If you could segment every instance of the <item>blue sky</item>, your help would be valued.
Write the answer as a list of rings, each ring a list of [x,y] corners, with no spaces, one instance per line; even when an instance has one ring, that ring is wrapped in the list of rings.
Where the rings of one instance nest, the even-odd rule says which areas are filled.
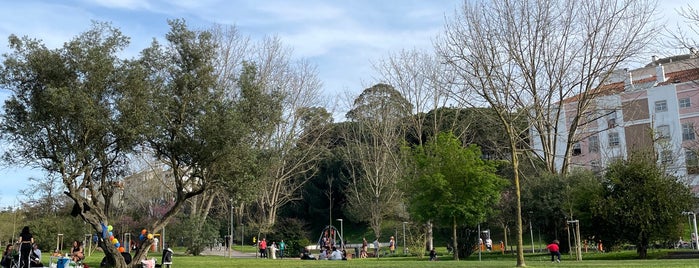
[[[296,58],[304,58],[316,65],[326,94],[330,98],[345,92],[356,94],[376,81],[370,67],[372,61],[378,60],[389,52],[413,48],[430,49],[432,40],[442,29],[445,16],[450,16],[463,1],[460,0],[227,0],[21,0],[5,2],[0,10],[0,54],[7,51],[7,36],[13,34],[41,39],[50,47],[57,47],[88,28],[92,20],[111,22],[131,38],[131,45],[126,54],[133,57],[142,49],[148,46],[153,38],[162,38],[168,30],[166,19],[183,18],[194,28],[206,28],[213,23],[237,25],[242,34],[250,36],[256,40],[268,35],[278,35],[285,45],[292,48]],[[42,172],[18,167],[0,168],[0,207],[17,206],[18,191],[29,187],[27,180],[29,176],[42,177]],[[674,9],[689,4],[691,0],[661,0],[659,6],[666,18],[675,18]],[[7,97],[8,92],[0,89],[0,101]]]
[[[49,47],[58,47],[78,34],[88,29],[93,20],[111,22],[127,36],[131,37],[131,46],[126,52],[127,56],[135,56],[155,38],[161,39],[168,30],[166,19],[184,18],[192,28],[206,28],[214,24],[235,24],[241,33],[258,40],[265,36],[278,35],[285,45],[293,49],[294,57],[306,59],[316,65],[324,91],[329,99],[344,92],[358,93],[374,81],[370,66],[372,60],[378,60],[389,52],[404,49],[421,48],[430,49],[432,40],[442,28],[445,15],[452,14],[462,1],[456,0],[355,0],[339,1],[301,0],[297,1],[265,0],[96,0],[24,0],[20,1],[6,1],[0,11],[0,53],[7,52],[7,36],[13,34],[41,39]],[[44,176],[41,171],[17,167],[0,168],[0,207],[18,206],[18,191],[30,187],[26,178]],[[0,101],[7,97],[8,91],[0,90]]]

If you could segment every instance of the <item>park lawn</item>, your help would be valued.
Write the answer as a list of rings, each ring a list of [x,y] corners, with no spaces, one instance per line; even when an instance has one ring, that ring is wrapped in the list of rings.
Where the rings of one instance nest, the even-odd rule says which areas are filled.
[[[383,267],[391,268],[446,267],[516,267],[515,257],[504,258],[483,258],[480,262],[477,255],[471,256],[466,260],[456,261],[444,259],[434,262],[430,262],[424,259],[418,259],[414,257],[390,257],[378,259],[355,259],[347,261],[313,261],[294,259],[276,259],[278,260],[247,258],[229,258],[218,256],[188,256],[176,255],[173,259],[173,267],[201,268],[222,267],[235,267],[274,268],[283,267],[287,268],[304,267]],[[635,267],[699,267],[699,259],[662,259],[640,260],[627,259],[617,260],[585,260],[581,262],[571,260],[565,255],[562,263],[551,263],[549,257],[543,253],[525,257],[527,267]],[[85,260],[90,267],[98,267],[103,255],[97,252]],[[150,255],[159,260],[160,255]],[[48,264],[48,258],[44,262]]]

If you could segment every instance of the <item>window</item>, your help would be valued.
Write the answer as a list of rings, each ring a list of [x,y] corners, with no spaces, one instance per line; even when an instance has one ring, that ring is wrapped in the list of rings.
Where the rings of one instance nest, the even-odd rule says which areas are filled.
[[[669,125],[660,125],[662,126],[658,126],[656,130],[657,139],[659,140],[663,140],[671,138],[670,137],[670,129]]]
[[[668,109],[667,105],[667,101],[665,100],[661,100],[663,101],[656,101],[655,104],[655,112],[666,112]]]
[[[579,142],[577,142],[573,144],[572,149],[572,155],[575,156],[580,155],[581,153],[581,146]]]
[[[694,151],[687,149],[685,149],[685,162],[687,169],[688,174],[698,174],[699,172],[699,160],[696,153]]]
[[[602,170],[602,168],[599,162],[599,161],[594,160],[590,162],[591,170],[596,173],[600,173]]]
[[[673,155],[671,150],[663,150],[662,152],[661,150],[660,157],[661,163],[666,164],[671,164],[673,161]]]
[[[616,110],[610,110],[606,116],[607,120],[608,128],[613,128],[617,126],[616,119]]]
[[[616,132],[610,132],[608,135],[609,142],[609,146],[612,147],[620,146],[619,145],[620,143],[619,138],[619,134]]]
[[[695,131],[693,125],[693,123],[683,123],[682,126],[682,137],[683,141],[694,140],[695,138]]]
[[[595,153],[599,152],[599,137],[596,135],[592,136],[591,135],[588,139],[589,151],[591,153]]]
[[[689,108],[691,107],[691,103],[690,98],[682,98],[680,99],[679,100],[679,108]]]

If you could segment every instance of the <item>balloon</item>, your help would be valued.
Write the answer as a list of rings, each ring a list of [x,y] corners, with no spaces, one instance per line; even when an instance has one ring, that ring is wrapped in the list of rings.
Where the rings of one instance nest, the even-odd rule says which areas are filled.
[[[142,229],[141,231],[142,232],[140,233],[145,235],[147,231],[146,229]]]
[[[109,235],[112,236],[113,236],[113,232],[109,231]]]
[[[121,253],[123,253],[125,251],[124,247],[118,247],[118,251]]]
[[[108,225],[108,231],[112,231],[113,230],[113,226],[112,225]]]
[[[153,234],[148,234],[147,237],[149,239],[153,239]]]
[[[109,240],[110,241],[114,240],[114,236],[112,235],[110,235]]]
[[[118,243],[117,242],[117,240],[115,239],[113,239],[111,240],[112,244]]]
[[[115,242],[115,247],[119,248],[120,247],[120,243],[118,241],[116,244]]]
[[[146,239],[145,238],[144,234],[140,234],[142,235],[139,235],[139,239],[142,240]]]

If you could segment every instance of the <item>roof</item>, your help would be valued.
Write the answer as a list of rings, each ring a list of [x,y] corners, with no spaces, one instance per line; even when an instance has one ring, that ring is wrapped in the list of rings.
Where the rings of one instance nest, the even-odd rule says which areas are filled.
[[[655,75],[641,79],[633,80],[634,86],[638,89],[644,89],[672,84],[684,83],[688,82],[697,81],[699,84],[699,66],[693,67],[695,68],[666,73],[666,77],[665,82],[656,83],[657,79]],[[597,96],[607,96],[621,93],[625,91],[626,87],[625,82],[616,82],[602,85],[594,89],[593,93]],[[581,94],[579,94],[562,101],[565,103],[575,102],[579,100]]]

